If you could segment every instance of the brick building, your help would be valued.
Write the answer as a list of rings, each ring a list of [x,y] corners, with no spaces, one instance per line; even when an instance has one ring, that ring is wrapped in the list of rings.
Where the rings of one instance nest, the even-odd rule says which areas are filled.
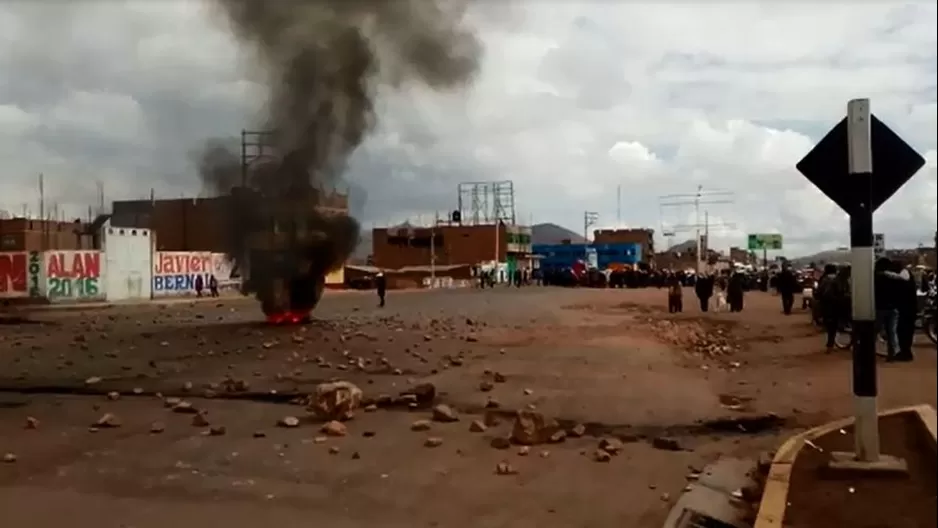
[[[603,229],[594,231],[594,244],[638,244],[641,248],[641,257],[643,262],[650,262],[655,255],[654,234],[654,230],[647,228],[629,228],[627,229]]]
[[[121,226],[152,229],[156,235],[156,251],[203,251],[224,252],[230,247],[228,242],[230,234],[229,220],[233,211],[230,196],[221,196],[208,198],[185,198],[161,200],[146,200],[114,201],[112,209],[112,224]],[[319,199],[321,204],[320,208],[348,214],[348,200],[346,195],[338,193],[321,193]]]
[[[412,266],[425,266],[431,264],[431,258],[435,254],[435,264],[440,266],[473,265],[491,261],[497,257],[498,261],[516,265],[520,267],[531,267],[531,227],[500,224],[497,229],[495,225],[440,225],[436,227],[417,227],[406,223],[399,226],[374,229],[372,235],[373,252],[372,261],[376,267],[390,269],[399,269]]]
[[[0,219],[0,251],[41,251],[54,249],[68,250],[94,249],[94,230],[91,225],[78,220],[67,222],[21,218]]]

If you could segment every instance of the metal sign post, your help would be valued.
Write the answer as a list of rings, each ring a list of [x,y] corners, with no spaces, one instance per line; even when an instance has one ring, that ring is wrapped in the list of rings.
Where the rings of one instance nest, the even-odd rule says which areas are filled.
[[[853,351],[853,391],[855,402],[855,453],[833,453],[832,467],[894,471],[906,471],[905,461],[880,454],[878,427],[876,356],[876,320],[874,289],[874,246],[873,213],[914,175],[924,164],[923,158],[870,112],[869,99],[858,99],[848,102],[848,116],[835,126],[796,166],[801,173],[850,216],[850,228],[852,279]]]
[[[853,390],[856,408],[855,439],[856,460],[869,463],[878,462],[880,458],[878,426],[877,396],[875,303],[873,293],[874,273],[872,187],[873,171],[870,126],[870,109],[868,100],[853,100],[848,103],[847,129],[848,145],[848,170],[853,184],[864,191],[850,216],[850,229],[853,335],[854,339],[853,358]]]

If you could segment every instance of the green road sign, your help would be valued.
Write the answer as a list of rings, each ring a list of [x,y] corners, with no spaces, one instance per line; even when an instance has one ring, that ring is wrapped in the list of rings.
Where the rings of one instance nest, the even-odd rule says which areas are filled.
[[[748,234],[748,250],[781,250],[783,246],[782,239],[782,235],[778,234]]]

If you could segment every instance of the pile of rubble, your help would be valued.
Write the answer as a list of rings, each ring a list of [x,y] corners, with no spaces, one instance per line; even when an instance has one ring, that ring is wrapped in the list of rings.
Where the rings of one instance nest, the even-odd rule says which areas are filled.
[[[667,343],[696,354],[707,357],[714,357],[731,355],[741,348],[726,328],[715,325],[709,326],[697,321],[679,320],[667,320],[647,319],[646,323],[651,327],[655,336],[659,339]]]

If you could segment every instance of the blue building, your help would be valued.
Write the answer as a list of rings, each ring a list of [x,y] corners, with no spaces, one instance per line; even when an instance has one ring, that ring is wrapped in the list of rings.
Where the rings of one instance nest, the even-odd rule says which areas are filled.
[[[589,261],[595,260],[596,267],[601,270],[616,264],[636,264],[642,260],[641,245],[633,243],[611,243],[607,244],[532,244],[532,253],[539,258],[541,269],[563,269],[572,267],[577,260]]]

